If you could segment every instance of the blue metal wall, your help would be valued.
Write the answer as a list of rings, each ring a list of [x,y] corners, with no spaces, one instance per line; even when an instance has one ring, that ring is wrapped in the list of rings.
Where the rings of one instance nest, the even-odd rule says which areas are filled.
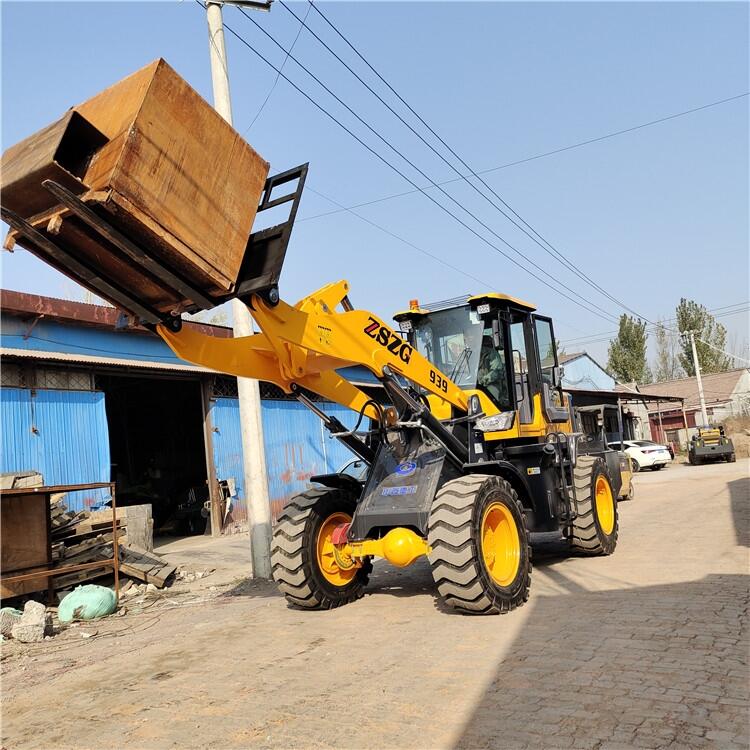
[[[108,431],[103,393],[92,391],[32,390],[17,388],[1,388],[0,393],[0,431],[3,443],[0,452],[0,471],[5,472],[34,470],[42,474],[45,484],[52,485],[109,481],[110,461]],[[68,494],[65,501],[70,509],[80,510],[102,501],[109,496],[103,489]]]
[[[265,400],[261,403],[267,471],[272,512],[275,518],[289,497],[307,488],[311,476],[336,470],[354,455],[336,440],[329,437],[319,418],[296,401]],[[213,404],[211,414],[214,429],[213,438],[214,460],[219,480],[234,477],[237,488],[238,501],[233,516],[236,521],[246,517],[239,411],[238,400],[231,398],[219,398]],[[321,408],[327,413],[335,416],[348,427],[354,427],[357,415],[345,407],[331,403],[321,403]]]

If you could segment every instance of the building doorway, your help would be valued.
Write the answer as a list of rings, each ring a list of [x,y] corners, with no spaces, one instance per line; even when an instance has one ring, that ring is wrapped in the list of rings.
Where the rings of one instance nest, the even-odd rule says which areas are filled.
[[[157,377],[98,374],[96,387],[104,391],[111,457],[111,480],[116,483],[117,505],[151,504],[155,535],[179,535],[202,534],[206,529],[208,513],[203,505],[209,500],[200,381],[196,379],[161,378]]]

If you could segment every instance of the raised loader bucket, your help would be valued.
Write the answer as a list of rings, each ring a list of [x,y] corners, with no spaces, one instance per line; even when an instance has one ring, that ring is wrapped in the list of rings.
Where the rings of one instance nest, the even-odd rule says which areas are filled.
[[[175,323],[180,313],[208,309],[229,299],[259,293],[273,303],[278,299],[277,284],[307,172],[307,164],[269,178],[269,165],[164,61],[159,59],[71,110],[62,119],[6,150],[2,158],[2,218],[11,226],[4,247],[22,246],[79,283],[146,324]],[[288,203],[289,215],[281,224],[252,232],[257,213]],[[283,196],[273,198],[275,188],[294,184]]]

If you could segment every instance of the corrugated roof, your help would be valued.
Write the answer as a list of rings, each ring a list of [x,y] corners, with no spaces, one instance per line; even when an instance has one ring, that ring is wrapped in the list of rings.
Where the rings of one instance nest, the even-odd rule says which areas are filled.
[[[724,403],[731,400],[732,394],[743,374],[748,371],[747,367],[722,373],[714,373],[702,375],[702,381],[706,404]],[[696,377],[690,377],[677,380],[639,386],[641,392],[658,396],[664,395],[679,396],[685,399],[685,409],[697,408],[700,402]]]
[[[55,352],[4,347],[0,347],[0,356],[64,362],[90,365],[94,364],[114,366],[123,366],[142,369],[204,373],[216,372],[208,368],[182,363],[173,363],[103,356],[87,355],[77,353]]]

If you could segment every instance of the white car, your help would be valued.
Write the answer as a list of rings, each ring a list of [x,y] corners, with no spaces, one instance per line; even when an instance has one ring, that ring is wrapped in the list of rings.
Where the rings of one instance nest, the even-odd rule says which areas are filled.
[[[647,467],[653,470],[659,470],[672,460],[669,450],[666,446],[646,441],[635,441],[627,440],[622,443],[611,443],[610,447],[616,450],[621,450],[628,454],[632,460],[634,473]]]

